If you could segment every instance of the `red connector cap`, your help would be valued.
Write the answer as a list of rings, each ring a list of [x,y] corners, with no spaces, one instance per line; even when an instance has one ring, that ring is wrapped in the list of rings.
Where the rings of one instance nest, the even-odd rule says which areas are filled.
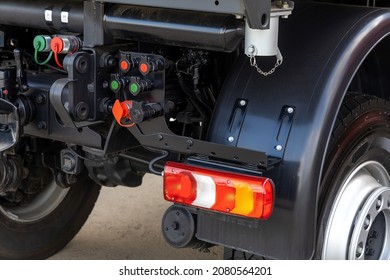
[[[134,125],[135,124],[131,119],[130,114],[130,110],[132,107],[132,102],[127,100],[122,102],[118,100],[116,100],[112,109],[112,112],[118,124],[124,127],[130,127]]]
[[[63,40],[59,37],[55,37],[51,40],[50,47],[51,45],[51,50],[55,53],[59,53],[63,50],[64,46],[64,44]]]

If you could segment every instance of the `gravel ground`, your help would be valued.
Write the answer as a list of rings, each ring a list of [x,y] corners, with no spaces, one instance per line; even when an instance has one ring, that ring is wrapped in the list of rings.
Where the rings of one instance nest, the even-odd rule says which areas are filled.
[[[192,249],[175,249],[166,244],[161,232],[161,220],[165,211],[171,204],[163,199],[161,177],[150,175],[145,175],[142,187],[134,188],[117,187],[113,188],[103,188],[93,212],[79,234],[61,251],[55,255],[51,259],[99,260],[104,259],[193,259],[222,259],[223,248],[219,247],[212,247],[209,253],[200,252]]]

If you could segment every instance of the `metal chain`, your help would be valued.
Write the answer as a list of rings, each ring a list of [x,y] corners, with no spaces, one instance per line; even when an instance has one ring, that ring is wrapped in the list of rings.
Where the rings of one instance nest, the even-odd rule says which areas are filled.
[[[275,64],[273,68],[270,70],[266,72],[264,71],[258,66],[255,54],[256,52],[254,51],[250,54],[248,56],[250,60],[250,65],[256,68],[257,72],[265,77],[274,73],[277,67],[279,67],[283,62],[283,58],[280,52],[279,47],[277,50],[276,60],[277,59]]]

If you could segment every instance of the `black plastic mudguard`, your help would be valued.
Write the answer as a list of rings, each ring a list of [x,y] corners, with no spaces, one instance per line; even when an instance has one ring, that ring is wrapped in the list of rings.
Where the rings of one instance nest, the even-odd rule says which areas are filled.
[[[286,20],[281,20],[279,38],[279,46],[284,58],[283,64],[271,75],[264,77],[251,67],[248,58],[243,55],[237,62],[229,76],[218,101],[209,134],[209,141],[260,151],[265,151],[270,155],[279,155],[283,157],[282,162],[272,170],[266,171],[264,175],[272,178],[275,183],[276,194],[274,212],[268,221],[252,221],[203,212],[198,215],[198,226],[197,235],[199,239],[258,254],[271,258],[286,259],[312,259],[315,250],[318,192],[327,146],[342,100],[355,73],[372,48],[390,33],[390,11],[386,9],[376,9],[324,4],[313,4],[297,5],[292,15]],[[246,100],[246,110],[238,129],[234,127],[234,111],[237,105],[237,100]],[[284,109],[294,113],[291,126],[283,116]],[[258,62],[259,66],[268,67],[268,59],[259,58]],[[234,141],[228,141],[231,133],[235,134]]]

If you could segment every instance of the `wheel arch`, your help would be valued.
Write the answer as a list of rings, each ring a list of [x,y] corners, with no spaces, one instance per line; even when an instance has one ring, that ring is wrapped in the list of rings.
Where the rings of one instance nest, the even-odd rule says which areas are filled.
[[[232,223],[219,221],[211,216],[205,215],[200,218],[198,224],[198,238],[204,240],[218,243],[271,258],[292,259],[305,259],[312,258],[315,252],[318,193],[327,147],[341,105],[346,93],[350,87],[358,85],[369,94],[382,87],[375,95],[390,100],[390,95],[385,92],[390,87],[390,83],[384,79],[381,86],[356,78],[373,68],[380,72],[387,68],[389,63],[379,62],[377,58],[390,42],[390,10],[318,4],[297,5],[292,16],[287,20],[281,22],[279,46],[284,57],[284,64],[272,75],[264,78],[254,70],[245,56],[240,58],[230,74],[219,98],[217,108],[212,119],[209,137],[211,141],[275,154],[275,131],[278,127],[278,119],[282,108],[287,105],[296,108],[293,123],[285,146],[282,152],[283,160],[280,165],[264,174],[275,180],[276,192],[274,213],[268,221],[260,221],[258,228],[234,227]],[[236,101],[241,98],[248,101],[245,118],[240,126],[238,136],[232,144],[226,138],[231,128],[229,120]],[[237,240],[237,235],[245,229],[246,234],[245,240]],[[267,65],[268,60],[263,58],[263,65]]]
[[[390,100],[390,79],[388,79],[385,73],[390,73],[390,52],[387,51],[390,49],[390,35],[388,32],[382,39],[377,42],[366,56],[357,70],[353,78],[349,87],[351,92],[359,92],[379,97],[386,100]]]

